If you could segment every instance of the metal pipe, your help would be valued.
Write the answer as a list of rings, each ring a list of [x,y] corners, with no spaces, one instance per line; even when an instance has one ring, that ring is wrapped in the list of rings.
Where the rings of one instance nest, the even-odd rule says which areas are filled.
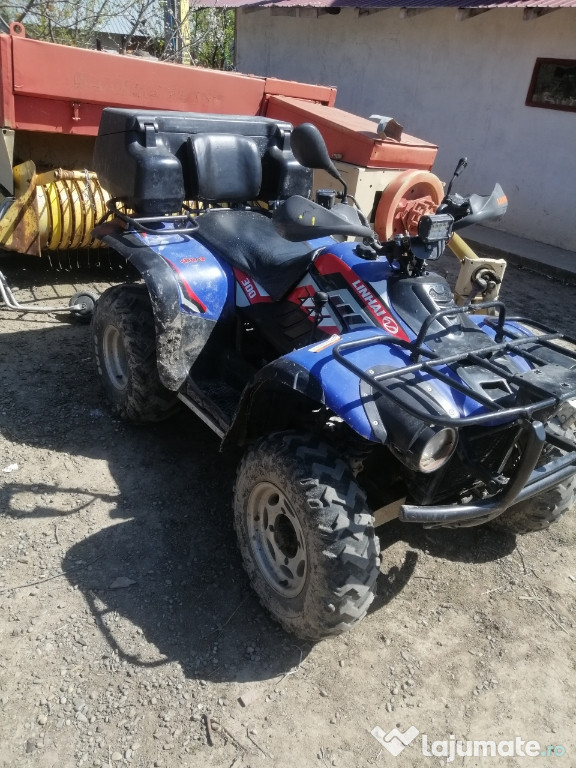
[[[468,244],[463,240],[461,236],[454,232],[448,246],[450,249],[458,259],[462,262],[467,258],[473,261],[478,261],[480,260],[478,256]]]
[[[10,288],[4,275],[0,271],[0,298],[7,309],[15,311],[38,313],[69,313],[72,311],[79,311],[83,308],[81,304],[76,304],[64,307],[46,307],[34,305],[33,306],[23,305],[16,300]]]

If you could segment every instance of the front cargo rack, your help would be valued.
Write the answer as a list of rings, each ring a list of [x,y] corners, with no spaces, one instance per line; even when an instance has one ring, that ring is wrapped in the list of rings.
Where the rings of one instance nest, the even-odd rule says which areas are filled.
[[[519,317],[507,318],[504,304],[500,302],[487,302],[470,306],[444,308],[430,315],[423,324],[415,340],[411,343],[394,337],[374,336],[340,343],[334,346],[332,352],[335,359],[372,388],[412,415],[431,425],[462,427],[519,419],[531,419],[535,412],[557,408],[563,402],[576,397],[576,341],[573,337],[556,332],[539,322]],[[447,315],[465,314],[494,308],[498,310],[497,320],[488,315],[484,321],[495,330],[495,343],[443,357],[423,346],[427,331],[435,320]],[[456,417],[435,413],[413,405],[392,391],[385,383],[392,381],[413,389],[423,382],[412,374],[422,372],[473,400],[485,408],[487,412],[470,416]],[[518,387],[517,393],[538,399],[520,406],[506,407],[474,390],[464,382],[453,378],[439,369],[466,361],[504,378],[508,384]],[[511,373],[509,369],[488,358],[505,353],[518,354],[537,367],[551,363],[536,352],[527,348],[535,345],[545,348],[573,361],[573,366],[565,369],[565,377],[560,381],[546,381],[547,386],[552,392],[518,374]],[[344,353],[381,343],[389,347],[399,347],[409,353],[411,363],[401,368],[379,373],[369,372],[361,368]],[[515,333],[505,327],[506,322],[520,322],[537,329],[542,334],[527,336]],[[573,350],[551,343],[554,341],[564,341],[574,346]]]

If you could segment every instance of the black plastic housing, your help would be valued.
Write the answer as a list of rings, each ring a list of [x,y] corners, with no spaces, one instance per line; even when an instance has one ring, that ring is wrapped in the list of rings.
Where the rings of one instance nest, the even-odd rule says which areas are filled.
[[[193,154],[189,152],[189,137],[199,134],[226,134],[247,137],[255,142],[262,164],[262,180],[258,199],[269,201],[285,199],[294,194],[309,196],[312,186],[312,171],[300,165],[295,159],[290,148],[291,124],[259,116],[244,116],[111,108],[105,108],[102,114],[94,151],[94,167],[103,185],[111,195],[142,216],[162,215],[181,211],[182,201],[194,199],[197,182],[196,169],[190,167],[193,160]],[[226,168],[222,167],[218,171],[226,174]]]

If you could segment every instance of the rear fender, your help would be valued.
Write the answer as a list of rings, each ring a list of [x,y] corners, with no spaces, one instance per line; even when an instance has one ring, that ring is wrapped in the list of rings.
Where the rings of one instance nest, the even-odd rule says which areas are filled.
[[[125,233],[112,223],[102,225],[94,230],[94,235],[120,254],[140,273],[149,291],[155,320],[157,364],[161,381],[170,390],[177,391],[184,382],[190,369],[216,329],[217,323],[233,312],[233,277],[229,268],[219,263],[208,249],[188,236],[170,233],[155,235]]]

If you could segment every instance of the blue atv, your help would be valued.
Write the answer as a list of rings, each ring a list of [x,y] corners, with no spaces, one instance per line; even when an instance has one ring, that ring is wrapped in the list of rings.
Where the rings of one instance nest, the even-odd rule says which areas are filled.
[[[507,201],[499,186],[488,197],[448,195],[435,214],[421,217],[417,236],[399,236],[382,244],[347,192],[316,128],[259,117],[105,109],[93,158],[100,180],[114,196],[108,217],[93,233],[130,264],[136,279],[107,290],[99,300],[91,326],[97,370],[114,414],[135,423],[169,418],[184,403],[219,436],[223,448],[244,448],[234,492],[235,526],[246,571],[263,604],[285,629],[311,641],[349,629],[364,617],[373,598],[380,567],[376,526],[394,518],[431,527],[475,526],[488,523],[518,534],[545,528],[573,505],[576,483],[576,343],[534,321],[508,316],[501,302],[457,307],[445,278],[428,271],[427,263],[439,257],[455,229],[504,213]],[[325,169],[342,185],[342,191],[322,190],[311,201],[313,168]]]

